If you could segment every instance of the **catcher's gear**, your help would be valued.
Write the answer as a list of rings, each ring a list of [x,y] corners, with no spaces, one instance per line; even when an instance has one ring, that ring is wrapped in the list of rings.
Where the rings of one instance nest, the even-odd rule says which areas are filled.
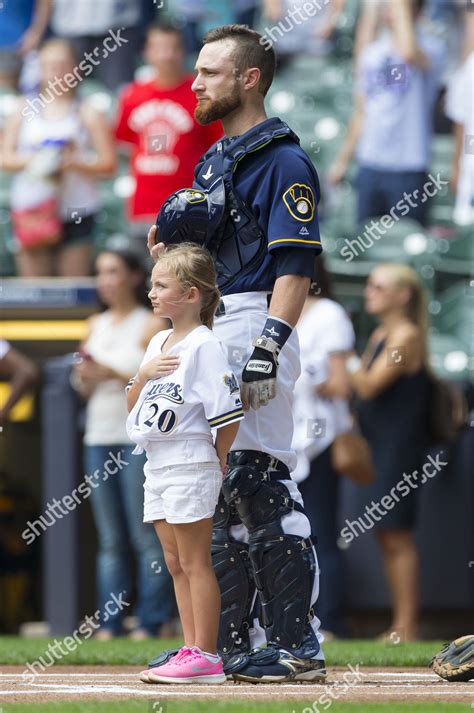
[[[171,195],[164,203],[157,220],[159,239],[163,243],[190,241],[203,245],[210,251],[215,261],[219,287],[224,295],[240,276],[253,273],[261,264],[268,252],[268,238],[249,207],[235,188],[235,173],[238,165],[246,156],[266,147],[274,140],[299,143],[299,139],[286,123],[277,118],[271,118],[250,129],[242,135],[230,138],[224,137],[215,143],[202,157],[196,168],[193,188],[184,189]],[[304,208],[309,199],[302,195],[299,201],[292,195],[295,211],[308,216],[309,211]],[[319,179],[310,162],[309,167],[313,174],[314,181],[319,193]]]
[[[199,190],[191,188],[180,189],[169,196],[162,206],[156,220],[158,231],[159,241],[167,245],[177,243],[191,241],[207,248],[221,221],[224,213],[225,203],[224,183],[220,181],[210,190]]]
[[[251,625],[250,613],[255,595],[255,584],[253,580],[247,543],[233,541],[228,528],[240,521],[235,516],[235,510],[226,503],[221,492],[215,513],[211,550],[213,566],[220,589],[221,595],[221,612],[218,639],[218,649],[224,657],[232,656],[249,650],[250,644],[249,629]]]
[[[168,650],[162,651],[159,655],[148,664],[148,669],[156,668],[163,665],[169,661],[171,657],[178,653],[179,649],[170,649]]]
[[[304,658],[310,658],[318,654],[320,647],[310,623],[313,617],[311,606],[314,578],[318,571],[317,561],[313,545],[315,538],[306,538],[284,533],[281,524],[282,518],[293,510],[304,512],[303,506],[291,498],[285,484],[280,482],[290,478],[288,469],[283,463],[263,452],[241,450],[230,452],[228,459],[228,471],[223,483],[223,493],[228,505],[234,506],[241,520],[249,532],[249,552],[252,569],[262,608],[262,621],[268,642],[287,649]]]
[[[280,524],[272,523],[261,527],[249,535],[249,551],[255,579],[261,602],[262,619],[267,641],[290,650],[300,649],[305,633],[313,616],[311,601],[314,577],[317,567],[312,538],[302,538],[295,535],[282,534]],[[315,645],[319,650],[319,643],[315,640]]]
[[[457,639],[452,642],[445,645],[441,651],[434,656],[430,663],[430,666],[434,672],[447,681],[456,682],[465,682],[474,679],[474,635],[467,635]]]
[[[209,248],[215,260],[218,278],[218,285],[224,295],[240,276],[253,274],[261,265],[268,251],[268,238],[251,209],[240,195],[235,185],[236,170],[244,163],[247,155],[266,148],[273,141],[299,143],[299,139],[286,123],[275,117],[262,122],[241,135],[230,138],[226,137],[215,143],[201,159],[195,170],[194,187],[199,190],[206,190],[216,182],[222,182],[225,187],[226,204],[224,217],[215,233]],[[315,185],[319,186],[317,174],[313,171]]]
[[[275,397],[276,393],[276,383],[278,364],[278,355],[280,351],[280,347],[274,340],[263,337],[258,337],[251,342],[254,349],[242,372],[242,379],[241,394],[244,408],[248,409],[250,405],[254,409],[258,409],[260,406],[267,405],[269,401]]]

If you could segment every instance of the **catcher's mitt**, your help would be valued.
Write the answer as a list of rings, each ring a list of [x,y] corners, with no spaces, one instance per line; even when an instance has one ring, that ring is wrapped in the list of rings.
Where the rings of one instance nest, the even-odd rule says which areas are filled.
[[[467,635],[454,640],[452,643],[446,644],[442,650],[434,656],[429,665],[439,676],[448,681],[457,682],[468,681],[474,678],[474,635]]]

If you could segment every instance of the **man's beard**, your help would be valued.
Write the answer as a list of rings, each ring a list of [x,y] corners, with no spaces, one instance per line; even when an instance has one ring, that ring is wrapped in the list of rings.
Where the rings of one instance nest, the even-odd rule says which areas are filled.
[[[210,100],[208,99],[198,104],[194,111],[194,115],[198,123],[202,125],[206,125],[214,121],[225,118],[229,114],[239,108],[242,103],[237,89],[233,93],[223,98],[216,100]]]

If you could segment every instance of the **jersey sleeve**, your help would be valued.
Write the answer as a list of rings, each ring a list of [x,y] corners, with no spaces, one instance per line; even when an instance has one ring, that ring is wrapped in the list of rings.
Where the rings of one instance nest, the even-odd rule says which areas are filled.
[[[229,365],[222,346],[219,342],[209,342],[202,343],[197,352],[194,365],[193,391],[203,406],[206,418],[211,428],[218,428],[243,419],[244,417],[238,381]]]
[[[272,168],[272,178],[271,205],[268,218],[268,247],[270,251],[283,247],[309,248],[318,252],[322,251],[317,210],[317,204],[319,197],[319,186],[316,173],[303,156],[293,151],[286,151],[277,157]]]

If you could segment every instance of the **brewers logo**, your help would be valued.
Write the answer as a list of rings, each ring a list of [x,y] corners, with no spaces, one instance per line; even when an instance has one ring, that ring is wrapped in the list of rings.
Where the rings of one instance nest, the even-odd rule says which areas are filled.
[[[303,222],[308,222],[313,219],[315,210],[315,204],[314,195],[312,189],[306,184],[295,183],[287,189],[283,195],[283,200],[291,215],[297,220]]]
[[[193,204],[202,202],[206,200],[206,196],[204,192],[189,189],[185,194],[185,198],[188,203]]]
[[[229,389],[229,391],[231,395],[239,391],[239,385],[237,379],[233,373],[229,374],[225,374],[223,378],[224,382]]]

